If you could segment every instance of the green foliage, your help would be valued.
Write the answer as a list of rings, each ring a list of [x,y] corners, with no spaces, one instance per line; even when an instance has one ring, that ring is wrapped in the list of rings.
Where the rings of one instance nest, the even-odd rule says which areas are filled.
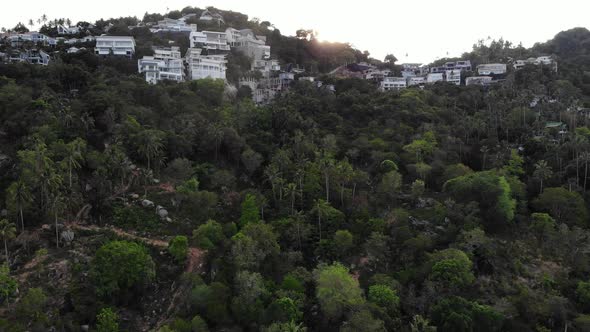
[[[97,332],[118,332],[119,330],[118,315],[110,308],[103,308],[97,316]]]
[[[258,207],[256,203],[256,199],[254,195],[248,194],[247,195],[242,203],[241,208],[240,227],[243,227],[250,223],[255,223],[260,221],[260,217]]]
[[[155,271],[154,262],[145,248],[137,243],[124,241],[112,241],[102,246],[96,253],[92,263],[92,274],[96,287],[96,292],[99,296],[106,297],[113,296],[145,285],[153,280],[155,276]]]
[[[23,321],[28,322],[43,323],[47,321],[47,317],[45,313],[47,302],[47,297],[41,288],[30,288],[20,301],[18,303],[16,309],[19,318]]]
[[[366,310],[359,310],[361,311],[354,312],[346,322],[342,326],[340,329],[341,332],[353,332],[357,331],[378,332],[384,332],[388,330],[385,327],[384,322],[376,318],[372,315],[370,311]]]
[[[577,285],[576,290],[576,297],[580,304],[581,303],[586,309],[590,309],[590,282],[579,281]]]
[[[113,223],[119,227],[140,230],[156,230],[161,227],[161,223],[157,215],[153,211],[152,209],[144,209],[138,206],[116,206],[113,210]]]
[[[204,319],[198,315],[195,315],[191,321],[191,331],[194,332],[209,332],[209,329]]]
[[[538,211],[547,212],[557,221],[571,225],[585,226],[587,224],[588,212],[583,199],[580,194],[560,187],[561,188],[548,188],[536,199],[532,203],[533,207]]]
[[[500,331],[502,327],[504,318],[501,314],[492,309],[491,307],[468,301],[460,297],[450,297],[439,301],[433,308],[432,318],[434,323],[437,327],[437,331],[445,332],[448,331],[483,331],[487,332],[496,331]]]
[[[369,287],[368,296],[368,300],[373,303],[374,303],[390,312],[394,312],[399,307],[400,299],[395,290],[391,289],[388,285],[378,284]]]
[[[6,263],[0,266],[0,298],[3,301],[8,301],[9,299],[15,292],[17,290],[18,284],[16,280],[10,276],[9,268]]]
[[[470,174],[449,180],[445,185],[445,189],[456,201],[463,202],[467,202],[474,201],[478,203],[482,216],[487,223],[489,227],[495,228],[504,226],[513,219],[516,205],[515,201],[511,196],[511,190],[509,185],[504,177],[496,175],[493,171],[487,171]]]
[[[316,295],[322,310],[326,316],[332,319],[336,319],[340,317],[345,313],[346,309],[352,306],[362,304],[364,301],[361,290],[358,283],[349,273],[348,269],[338,263],[322,266],[314,271],[316,284]]]
[[[197,229],[193,231],[193,240],[197,246],[203,249],[209,250],[214,248],[224,239],[224,235],[222,226],[217,222],[213,220],[209,220],[207,223],[200,225]]]
[[[175,236],[170,242],[168,246],[168,251],[174,258],[178,263],[185,263],[188,253],[188,238],[185,236]]]
[[[475,278],[471,270],[472,268],[472,263],[468,256],[464,252],[454,249],[447,249],[442,251],[435,253],[432,260],[433,263],[430,274],[431,279],[442,284],[444,288],[460,288],[471,284]]]

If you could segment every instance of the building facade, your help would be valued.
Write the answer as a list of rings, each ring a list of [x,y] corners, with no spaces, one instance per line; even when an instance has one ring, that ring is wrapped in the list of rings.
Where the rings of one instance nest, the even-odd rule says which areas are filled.
[[[506,64],[496,63],[493,63],[489,64],[482,64],[477,66],[477,71],[480,76],[497,75],[501,75],[506,74],[507,70],[507,68]]]
[[[97,36],[96,39],[95,55],[106,56],[111,55],[120,56],[125,56],[131,58],[135,53],[135,41],[133,37],[127,36]]]
[[[184,81],[184,65],[179,47],[173,47],[169,48],[162,48],[154,49],[154,56],[144,56],[142,59],[138,60],[138,69],[139,73],[143,73],[147,82],[153,84],[163,80],[169,80],[179,82]]]
[[[191,48],[187,50],[185,58],[188,74],[188,79],[195,80],[206,78],[219,79],[226,80],[226,55],[222,54],[208,55],[203,55],[201,49],[195,48]]]

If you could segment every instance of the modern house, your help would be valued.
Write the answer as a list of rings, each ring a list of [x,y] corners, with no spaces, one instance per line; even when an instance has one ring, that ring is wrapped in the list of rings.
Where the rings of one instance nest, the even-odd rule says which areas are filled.
[[[411,77],[407,78],[407,85],[410,86],[421,86],[425,84],[426,82],[426,77],[422,76],[413,76],[415,77]]]
[[[513,65],[514,69],[518,70],[523,68],[524,67],[529,64],[532,65],[554,65],[554,70],[556,70],[557,64],[551,57],[552,56],[542,56],[536,58],[532,57],[525,60],[516,60],[514,64]]]
[[[441,81],[444,81],[444,74],[442,73],[429,73],[426,77],[426,83],[431,84]]]
[[[77,34],[81,32],[81,28],[78,26],[68,26],[70,27],[60,24],[58,25],[57,26],[57,31],[59,35],[73,35]]]
[[[226,31],[226,37],[227,41],[231,47],[236,49],[255,60],[268,59],[270,58],[270,46],[266,45],[266,36],[258,36],[250,29],[245,29],[239,30],[232,28],[228,28]]]
[[[185,58],[188,71],[188,79],[195,80],[206,78],[220,79],[225,80],[226,78],[226,64],[227,62],[225,54],[207,55],[202,55],[202,50],[197,48],[188,48]]]
[[[50,60],[50,56],[46,53],[41,50],[33,49],[22,51],[15,51],[9,54],[7,61],[11,63],[16,63],[23,62],[31,64],[42,65],[47,66]]]
[[[496,63],[492,63],[490,64],[482,64],[477,66],[477,71],[479,75],[487,76],[490,75],[501,75],[506,74],[507,70],[507,68],[506,64]]]
[[[460,85],[461,83],[461,70],[459,69],[455,69],[451,70],[447,70],[445,73],[447,83],[448,82],[456,85]]]
[[[194,31],[190,33],[190,48],[196,48],[207,49],[208,51],[219,52],[228,52],[231,50],[227,38],[227,34],[224,32],[205,31],[197,32],[199,31]]]
[[[180,32],[189,33],[197,30],[197,24],[192,24],[188,25],[183,19],[176,19],[166,18],[163,20],[158,21],[157,25],[150,29],[153,33],[162,32]]]
[[[13,34],[8,36],[8,41],[13,48],[17,48],[21,47],[28,42],[28,43],[32,43],[36,45],[42,44],[43,45],[49,45],[52,39],[45,35],[37,32],[28,32],[30,33],[17,34]]]
[[[173,47],[169,48],[160,48],[154,49],[154,56],[144,56],[142,59],[138,60],[138,71],[145,74],[145,78],[148,83],[154,84],[163,80],[169,80],[179,82],[184,81],[184,66],[179,47]]]
[[[200,21],[211,22],[211,21],[216,22],[220,24],[225,22],[222,15],[218,13],[213,13],[207,9],[202,12],[200,17],[199,19]]]
[[[396,90],[403,89],[407,87],[407,79],[403,77],[385,77],[381,83],[380,84],[380,90],[383,91]]]
[[[125,56],[130,58],[134,56],[135,50],[135,41],[133,37],[127,36],[103,36],[105,35],[96,37],[96,41],[95,54],[103,56],[113,55],[120,56]]]
[[[491,84],[492,82],[492,77],[488,76],[475,76],[471,77],[467,77],[465,81],[466,85],[466,86],[475,85],[482,85],[482,86]]]
[[[271,73],[276,71],[280,71],[281,68],[278,60],[255,60],[254,62],[253,60],[252,70],[257,70],[261,72],[262,72],[263,76],[268,77]]]
[[[430,68],[430,72],[433,73],[445,73],[445,72],[450,70],[471,71],[472,69],[471,63],[470,60],[458,60],[460,61],[452,62],[446,62],[443,66],[433,67]]]

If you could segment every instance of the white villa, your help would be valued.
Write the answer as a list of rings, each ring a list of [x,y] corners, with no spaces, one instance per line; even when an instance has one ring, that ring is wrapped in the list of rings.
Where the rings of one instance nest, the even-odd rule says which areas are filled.
[[[467,77],[465,82],[466,84],[466,86],[475,85],[487,85],[492,83],[492,77],[488,76],[475,76],[471,77]]]
[[[454,70],[447,70],[446,73],[446,81],[453,84],[458,85],[462,84],[461,83],[461,70],[456,69]]]
[[[201,55],[202,50],[198,48],[188,48],[185,58],[188,71],[188,79],[195,80],[206,78],[220,79],[225,80],[226,78],[226,64],[227,62],[225,54],[207,55]]]
[[[266,36],[258,36],[250,29],[245,29],[239,30],[232,28],[226,29],[227,40],[230,46],[240,51],[254,60],[269,59],[270,57],[270,46],[266,45]]]
[[[407,79],[404,77],[385,77],[381,83],[380,86],[380,90],[384,91],[395,90],[403,89],[407,87]]]
[[[161,32],[184,32],[189,33],[197,30],[197,24],[192,24],[188,25],[183,18],[178,20],[169,18],[165,18],[164,20],[158,21],[157,26],[149,30],[154,33]]]
[[[490,64],[482,64],[478,66],[477,67],[477,71],[479,75],[487,76],[488,75],[499,75],[504,74],[507,72],[507,68],[506,64],[497,63],[494,63]]]
[[[180,82],[184,80],[184,67],[179,47],[173,47],[169,48],[160,48],[154,49],[154,56],[144,56],[142,59],[138,60],[138,71],[145,74],[145,78],[148,83],[154,84],[162,80],[170,80]]]
[[[218,13],[213,13],[207,9],[203,11],[199,19],[199,20],[204,21],[215,21],[219,23],[225,23],[223,16]]]
[[[554,61],[550,56],[540,56],[542,57],[533,58],[529,58],[525,60],[516,60],[514,64],[513,63],[513,67],[517,70],[521,69],[528,64],[537,65],[554,65],[556,71],[556,65],[557,65]]]
[[[225,32],[201,31],[202,32],[194,31],[190,33],[190,48],[199,48],[206,49],[209,51],[230,51],[230,46],[227,40],[227,36]]]
[[[60,24],[58,25],[57,26],[57,31],[59,35],[71,35],[78,34],[81,30],[81,28],[77,26],[68,26],[70,27]]]
[[[135,41],[133,37],[127,36],[97,36],[96,41],[95,54],[105,56],[111,55],[124,56],[131,58],[135,52]]]
[[[444,81],[444,77],[443,73],[429,73],[426,77],[426,83],[431,84],[441,81]]]

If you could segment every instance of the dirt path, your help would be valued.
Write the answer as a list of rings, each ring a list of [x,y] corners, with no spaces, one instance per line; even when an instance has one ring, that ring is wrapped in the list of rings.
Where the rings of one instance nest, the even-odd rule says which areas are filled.
[[[150,238],[142,237],[113,226],[101,227],[94,225],[83,225],[76,223],[71,223],[66,226],[74,229],[90,231],[98,232],[106,230],[112,231],[120,237],[131,240],[136,241],[140,241],[154,247],[165,249],[168,247],[168,242],[161,239]]]

